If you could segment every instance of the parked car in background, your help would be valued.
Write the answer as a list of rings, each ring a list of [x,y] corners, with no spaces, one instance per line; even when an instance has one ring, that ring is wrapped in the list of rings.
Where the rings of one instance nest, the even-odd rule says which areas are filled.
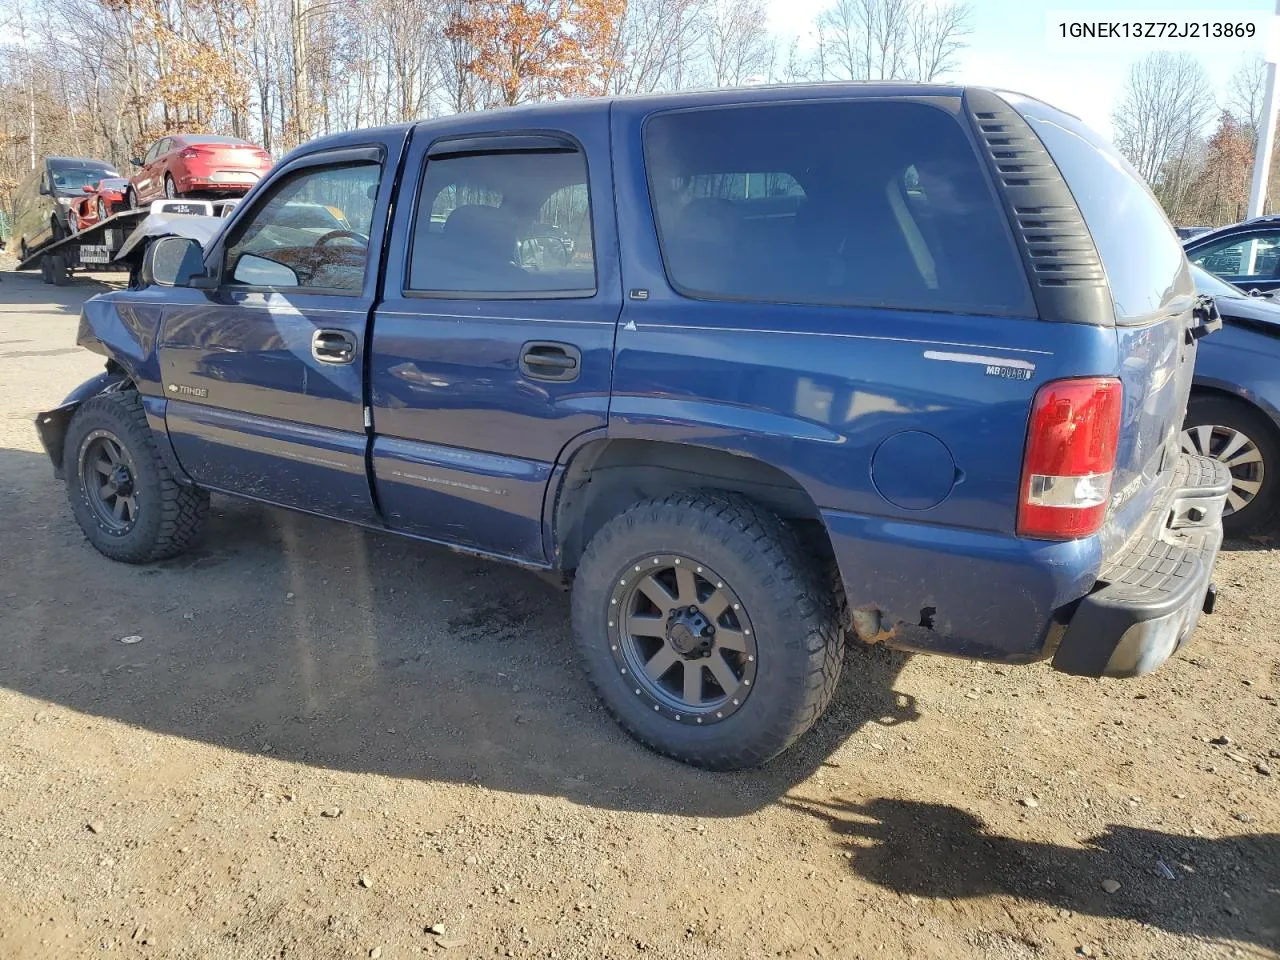
[[[82,188],[84,196],[73,199],[69,207],[67,217],[68,227],[71,232],[77,232],[104,220],[125,207],[125,193],[129,181],[121,176],[101,179],[95,185],[86,185]]]
[[[247,192],[272,166],[272,157],[260,147],[236,137],[196,134],[181,134],[166,137],[156,142],[142,158],[135,158],[130,162],[139,169],[130,179],[127,201],[130,206],[140,206],[160,198],[223,196],[239,196]]]
[[[1280,306],[1269,295],[1253,296],[1198,267],[1192,267],[1198,291],[1213,297],[1224,322],[1224,329],[1202,343],[1197,359],[1193,387],[1182,437],[1183,451],[1209,456],[1223,463],[1231,471],[1232,485],[1224,512],[1224,526],[1229,535],[1240,536],[1265,530],[1275,522],[1280,511]]]
[[[105,178],[119,177],[118,173],[110,163],[99,159],[58,156],[50,156],[41,159],[35,168],[20,182],[13,195],[13,236],[17,238],[20,260],[25,260],[30,252],[52,239],[61,239],[69,233],[68,215],[74,202],[84,197],[84,187],[93,187]]]
[[[144,254],[141,289],[107,293],[85,303],[77,342],[105,356],[105,370],[36,422],[84,536],[107,558],[138,564],[175,556],[196,539],[214,491],[381,529],[573,578],[572,623],[581,661],[609,710],[641,743],[693,764],[721,769],[756,765],[783,751],[823,713],[836,689],[846,635],[913,650],[1020,664],[1045,659],[1072,675],[1122,677],[1153,671],[1189,637],[1215,595],[1210,583],[1231,476],[1220,462],[1178,451],[1198,343],[1218,325],[1157,202],[1113,147],[1074,118],[1031,98],[947,85],[833,84],[550,103],[339,134],[294,150],[207,240],[161,237]]]
[[[1269,215],[1222,227],[1186,240],[1183,245],[1187,255],[1193,264],[1245,290],[1271,291],[1280,288],[1280,216]]]

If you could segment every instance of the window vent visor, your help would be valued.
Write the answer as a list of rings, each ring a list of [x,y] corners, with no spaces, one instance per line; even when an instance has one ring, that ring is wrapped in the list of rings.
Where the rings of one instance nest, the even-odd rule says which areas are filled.
[[[1114,309],[1100,257],[1081,212],[1058,166],[1024,118],[995,93],[985,90],[969,90],[964,95],[965,108],[1014,231],[1015,239],[1025,266],[1041,319],[1112,326],[1114,322]]]

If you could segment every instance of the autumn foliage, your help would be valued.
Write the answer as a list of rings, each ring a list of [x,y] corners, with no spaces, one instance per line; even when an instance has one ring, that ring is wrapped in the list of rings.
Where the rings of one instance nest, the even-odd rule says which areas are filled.
[[[472,52],[460,66],[499,92],[502,105],[514,105],[528,101],[604,92],[604,78],[617,67],[613,60],[619,26],[627,0],[471,0],[459,7],[444,27],[446,38],[463,43]]]

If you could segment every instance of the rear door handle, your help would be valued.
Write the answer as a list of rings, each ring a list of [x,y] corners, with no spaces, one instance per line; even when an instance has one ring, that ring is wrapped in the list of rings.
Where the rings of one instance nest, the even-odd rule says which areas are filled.
[[[520,368],[522,373],[529,378],[548,381],[565,382],[576,380],[580,374],[581,364],[581,353],[579,349],[569,344],[554,342],[535,341],[524,344],[521,349]]]
[[[312,356],[318,361],[330,364],[349,364],[355,359],[356,345],[354,336],[347,331],[330,329],[316,330],[311,342]]]

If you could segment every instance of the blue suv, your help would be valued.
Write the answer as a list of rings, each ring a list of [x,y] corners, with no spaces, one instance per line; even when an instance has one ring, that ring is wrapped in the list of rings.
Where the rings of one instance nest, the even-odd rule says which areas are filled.
[[[109,558],[143,564],[174,556],[197,538],[212,492],[249,498],[573,577],[572,630],[600,697],[623,726],[646,745],[689,763],[720,769],[757,765],[784,750],[821,715],[835,688],[847,635],[911,650],[1021,663],[1051,658],[1056,669],[1085,676],[1130,676],[1154,669],[1187,638],[1215,596],[1210,581],[1230,477],[1221,464],[1178,448],[1199,337],[1220,325],[1210,301],[1198,298],[1178,240],[1154,199],[1112,148],[1072,117],[1025,96],[952,86],[822,85],[542,104],[332,136],[297,149],[258,184],[208,246],[171,236],[148,249],[140,288],[97,296],[85,305],[78,342],[106,356],[106,370],[37,422],[87,539]]]

